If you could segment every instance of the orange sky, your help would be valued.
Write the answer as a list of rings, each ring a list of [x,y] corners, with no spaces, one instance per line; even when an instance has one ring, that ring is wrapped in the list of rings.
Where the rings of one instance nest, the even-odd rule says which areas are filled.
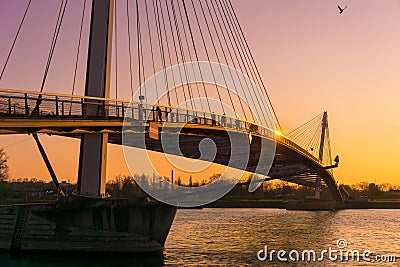
[[[284,0],[237,0],[232,1],[280,121],[285,131],[289,131],[323,111],[328,110],[333,155],[340,154],[340,166],[335,172],[335,177],[342,183],[354,183],[362,181],[400,183],[400,173],[398,169],[400,142],[400,110],[399,106],[400,96],[400,1],[394,0],[381,1],[369,0],[338,1]],[[47,47],[41,48],[50,35],[51,28],[46,32],[42,30],[40,22],[33,19],[28,24],[32,29],[21,32],[23,37],[17,45],[15,55],[0,84],[1,88],[33,89],[39,87],[46,58]],[[27,136],[0,136],[0,146],[5,147],[9,157],[10,172],[13,178],[28,177],[50,179],[32,138],[19,144],[8,146],[27,138]],[[76,180],[79,148],[78,140],[53,137],[41,137],[60,180]],[[16,4],[11,0],[3,0],[0,4],[0,36],[5,37],[0,40],[0,66],[2,66],[18,24],[18,19],[25,6]],[[73,64],[74,58],[56,50],[54,70],[50,71],[47,86],[57,92],[70,91],[72,70],[55,67]],[[127,172],[120,147],[110,146],[108,177]],[[74,49],[75,43],[69,44],[68,33],[59,39],[67,48]],[[337,3],[350,6],[342,15],[338,15]],[[70,15],[70,21],[75,21],[71,29],[79,26],[79,15]],[[78,87],[83,89],[84,79],[82,73],[78,77]],[[42,1],[50,10],[53,1]],[[127,77],[122,77],[121,84],[128,81]],[[39,50],[32,52],[36,46]]]

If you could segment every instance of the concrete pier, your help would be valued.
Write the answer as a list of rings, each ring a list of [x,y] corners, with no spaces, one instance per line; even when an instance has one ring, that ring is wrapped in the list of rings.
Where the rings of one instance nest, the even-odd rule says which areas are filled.
[[[162,253],[165,241],[173,221],[177,208],[156,202],[119,200],[87,200],[77,199],[71,201],[37,204],[11,205],[0,206],[0,250],[21,252],[36,251],[69,253],[67,252],[75,252],[100,253],[104,252],[117,253]]]

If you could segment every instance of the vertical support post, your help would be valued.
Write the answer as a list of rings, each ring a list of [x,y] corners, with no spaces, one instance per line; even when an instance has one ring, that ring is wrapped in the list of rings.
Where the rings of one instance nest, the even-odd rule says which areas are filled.
[[[85,93],[85,96],[90,96],[102,98],[109,98],[110,92],[111,61],[114,0],[93,0],[89,44]],[[78,178],[78,195],[97,198],[105,197],[106,170],[108,134],[82,134],[81,139]],[[93,100],[87,99],[82,106],[85,116],[96,116],[100,104],[98,100]]]
[[[86,110],[84,104],[84,98],[82,98],[80,99],[81,105],[81,109],[82,117],[86,117]]]
[[[326,132],[327,124],[327,114],[326,110],[323,114],[322,125],[321,136],[320,140],[319,153],[319,159],[322,163],[323,160],[324,152],[324,145]],[[316,199],[320,199],[321,185],[321,179],[318,177],[317,176],[315,192],[314,197]]]
[[[55,99],[55,104],[56,112],[56,116],[59,117],[59,109],[58,104],[59,106],[58,96],[56,96]]]
[[[12,112],[11,103],[11,97],[9,97],[8,100],[8,112],[10,116]]]
[[[29,115],[29,111],[28,100],[28,96],[26,92],[25,95],[25,115]]]
[[[103,104],[102,107],[102,111],[101,115],[105,118],[106,118],[108,114],[107,115],[108,111],[107,113],[107,107],[105,99],[102,104]]]

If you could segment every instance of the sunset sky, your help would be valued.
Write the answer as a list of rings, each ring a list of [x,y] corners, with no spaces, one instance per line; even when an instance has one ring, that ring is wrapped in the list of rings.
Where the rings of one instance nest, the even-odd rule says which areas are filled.
[[[328,111],[332,153],[340,155],[340,166],[335,172],[335,178],[341,183],[355,183],[363,181],[400,184],[399,158],[400,134],[400,0],[378,1],[374,0],[330,1],[296,0],[231,0],[235,9],[284,132],[288,132],[325,110]],[[0,88],[33,90],[37,91],[40,85],[60,1],[48,0],[33,0],[31,9],[4,76],[0,82]],[[60,36],[60,45],[54,56],[54,64],[51,69],[45,91],[71,93],[73,70],[83,0],[71,2],[67,9],[65,26]],[[32,138],[25,135],[0,136],[0,147],[4,147],[9,157],[10,175],[14,178],[32,177],[51,180]],[[43,142],[60,180],[76,181],[79,150],[79,141],[66,138],[41,136]],[[2,68],[25,8],[28,1],[0,0],[0,67]],[[110,145],[108,161],[108,178],[128,173],[120,147]],[[82,93],[84,88],[85,48],[81,57],[77,82],[77,91]],[[341,15],[338,10],[337,4],[349,6]],[[128,76],[121,76],[120,84],[129,84]],[[83,47],[87,42],[87,26],[83,34]],[[126,48],[125,39],[120,39],[121,51]],[[85,26],[89,19],[86,15]]]

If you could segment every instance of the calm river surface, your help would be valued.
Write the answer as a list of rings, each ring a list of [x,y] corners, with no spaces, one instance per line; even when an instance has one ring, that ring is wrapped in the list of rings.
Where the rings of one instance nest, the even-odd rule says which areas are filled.
[[[147,257],[141,258],[89,258],[84,255],[75,257],[35,256],[13,258],[6,254],[0,254],[0,266],[24,266],[29,267],[36,266],[40,267],[55,266],[59,267],[70,266],[94,266],[98,267],[109,266],[245,266],[400,266],[400,259],[395,263],[369,263],[364,261],[334,262],[329,259],[328,253],[324,254],[325,260],[321,262],[282,262],[278,261],[276,252],[272,263],[268,258],[264,261],[257,260],[257,252],[267,247],[269,254],[271,250],[287,250],[286,259],[291,250],[297,250],[301,256],[302,250],[314,250],[319,258],[322,250],[337,249],[337,239],[343,239],[347,240],[347,247],[342,250],[358,250],[361,254],[366,249],[373,253],[366,258],[375,259],[376,255],[382,256],[393,255],[400,256],[400,210],[347,210],[332,212],[289,211],[276,209],[205,209],[201,210],[178,210],[177,214],[166,244],[166,255],[162,258]],[[340,257],[339,253],[332,252],[332,256]],[[291,255],[296,258],[294,251]]]

